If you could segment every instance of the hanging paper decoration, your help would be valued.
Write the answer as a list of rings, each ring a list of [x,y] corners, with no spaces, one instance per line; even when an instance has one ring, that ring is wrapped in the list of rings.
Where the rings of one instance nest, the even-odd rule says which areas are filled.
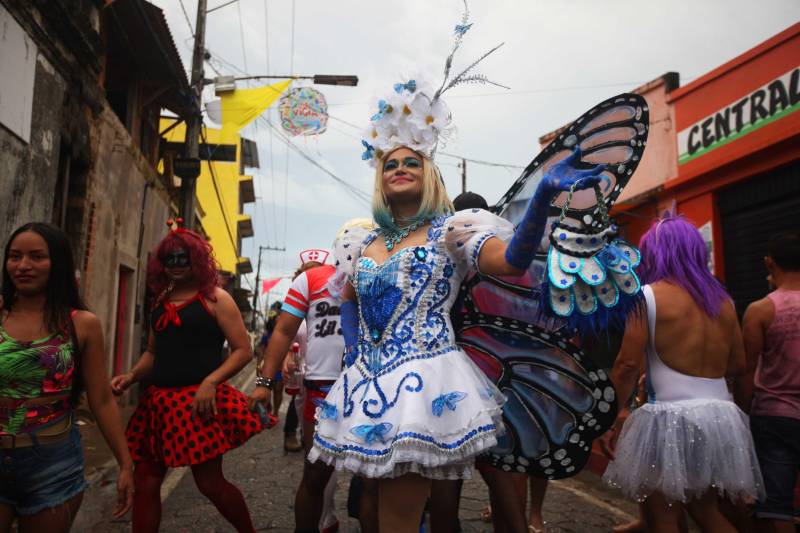
[[[292,136],[307,135],[317,135],[325,132],[327,127],[328,113],[326,99],[322,93],[311,87],[293,88],[281,98],[279,108],[283,129]]]
[[[262,280],[262,294],[267,293],[280,282],[283,278],[276,278],[272,279]]]

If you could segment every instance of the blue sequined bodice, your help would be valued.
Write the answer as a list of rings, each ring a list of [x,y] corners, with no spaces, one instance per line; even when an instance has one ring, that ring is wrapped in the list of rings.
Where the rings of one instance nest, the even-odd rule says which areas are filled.
[[[364,376],[376,376],[386,373],[412,359],[429,358],[456,349],[454,332],[448,314],[457,294],[462,278],[458,273],[453,259],[448,253],[443,240],[445,217],[432,221],[426,245],[405,248],[391,256],[381,265],[370,258],[360,257],[356,266],[355,285],[359,300],[360,320],[359,354],[356,365]],[[365,248],[374,237],[374,233],[364,244]]]

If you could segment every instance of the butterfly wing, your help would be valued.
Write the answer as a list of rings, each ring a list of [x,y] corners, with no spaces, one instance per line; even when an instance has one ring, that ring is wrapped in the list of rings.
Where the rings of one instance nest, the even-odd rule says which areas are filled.
[[[528,472],[552,479],[567,477],[578,472],[588,460],[592,441],[610,427],[616,416],[615,392],[607,374],[596,367],[590,358],[570,342],[571,331],[550,319],[531,320],[538,315],[538,298],[531,295],[531,289],[504,279],[491,278],[475,275],[463,285],[458,308],[458,342],[475,363],[491,378],[508,400],[502,411],[507,432],[487,457],[491,464],[506,471]]]
[[[507,430],[489,456],[490,463],[505,471],[527,472],[552,479],[568,477],[580,471],[588,459],[593,441],[612,425],[617,412],[615,392],[607,374],[570,341],[573,332],[562,323],[539,312],[540,289],[548,256],[539,254],[522,277],[496,278],[477,274],[463,283],[453,314],[459,344],[508,398],[502,412]],[[571,154],[575,146],[580,146],[583,153],[578,168],[590,168],[598,164],[606,164],[600,185],[606,210],[612,205],[635,171],[645,149],[650,112],[643,97],[633,94],[622,94],[600,103],[562,131],[528,166],[493,210],[516,225],[521,221],[530,199],[548,168]],[[565,215],[582,227],[599,228],[603,209],[592,189],[574,193]],[[549,215],[559,215],[566,200],[565,192],[554,199]]]
[[[602,179],[600,186],[606,207],[610,208],[632,176],[640,162],[645,149],[649,130],[649,110],[646,100],[638,94],[624,93],[606,100],[585,113],[564,130],[538,154],[494,207],[494,211],[516,224],[521,220],[529,201],[546,170],[572,153],[575,146],[581,146],[582,155],[578,167],[584,169],[591,168],[598,164],[605,164],[606,168],[601,175]],[[596,228],[600,226],[600,210],[595,192],[592,188],[574,193],[566,214],[568,218],[586,226]],[[562,193],[553,200],[554,214],[560,211],[567,199],[567,193]]]

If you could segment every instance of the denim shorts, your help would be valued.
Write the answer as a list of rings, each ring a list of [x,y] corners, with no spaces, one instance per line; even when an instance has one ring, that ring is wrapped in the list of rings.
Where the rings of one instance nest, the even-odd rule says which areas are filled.
[[[82,492],[87,485],[84,475],[84,460],[80,434],[76,425],[74,424],[68,437],[55,443],[36,445],[11,449],[0,449],[0,503],[12,506],[18,515],[32,515],[46,509],[58,506]]]
[[[800,465],[800,419],[783,417],[750,415],[750,425],[766,491],[766,500],[758,503],[755,514],[760,518],[791,521],[797,513],[793,506],[795,483]]]

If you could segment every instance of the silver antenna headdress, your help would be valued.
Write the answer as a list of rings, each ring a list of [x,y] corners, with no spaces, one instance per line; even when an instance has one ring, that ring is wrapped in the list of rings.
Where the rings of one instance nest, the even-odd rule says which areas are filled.
[[[450,73],[455,55],[460,46],[464,36],[473,25],[469,20],[469,10],[466,0],[464,0],[464,11],[459,24],[455,25],[453,47],[445,62],[444,69],[444,78],[440,87],[434,92],[432,87],[423,81],[412,79],[394,84],[392,93],[378,101],[377,107],[364,134],[362,159],[373,166],[387,153],[398,147],[405,146],[420,153],[429,158],[433,157],[440,141],[444,144],[451,131],[451,112],[440,97],[447,91],[459,85],[473,83],[488,84],[508,88],[498,83],[489,80],[485,75],[473,72],[476,66],[505,43],[499,44],[471,63],[457,75],[451,78]]]

